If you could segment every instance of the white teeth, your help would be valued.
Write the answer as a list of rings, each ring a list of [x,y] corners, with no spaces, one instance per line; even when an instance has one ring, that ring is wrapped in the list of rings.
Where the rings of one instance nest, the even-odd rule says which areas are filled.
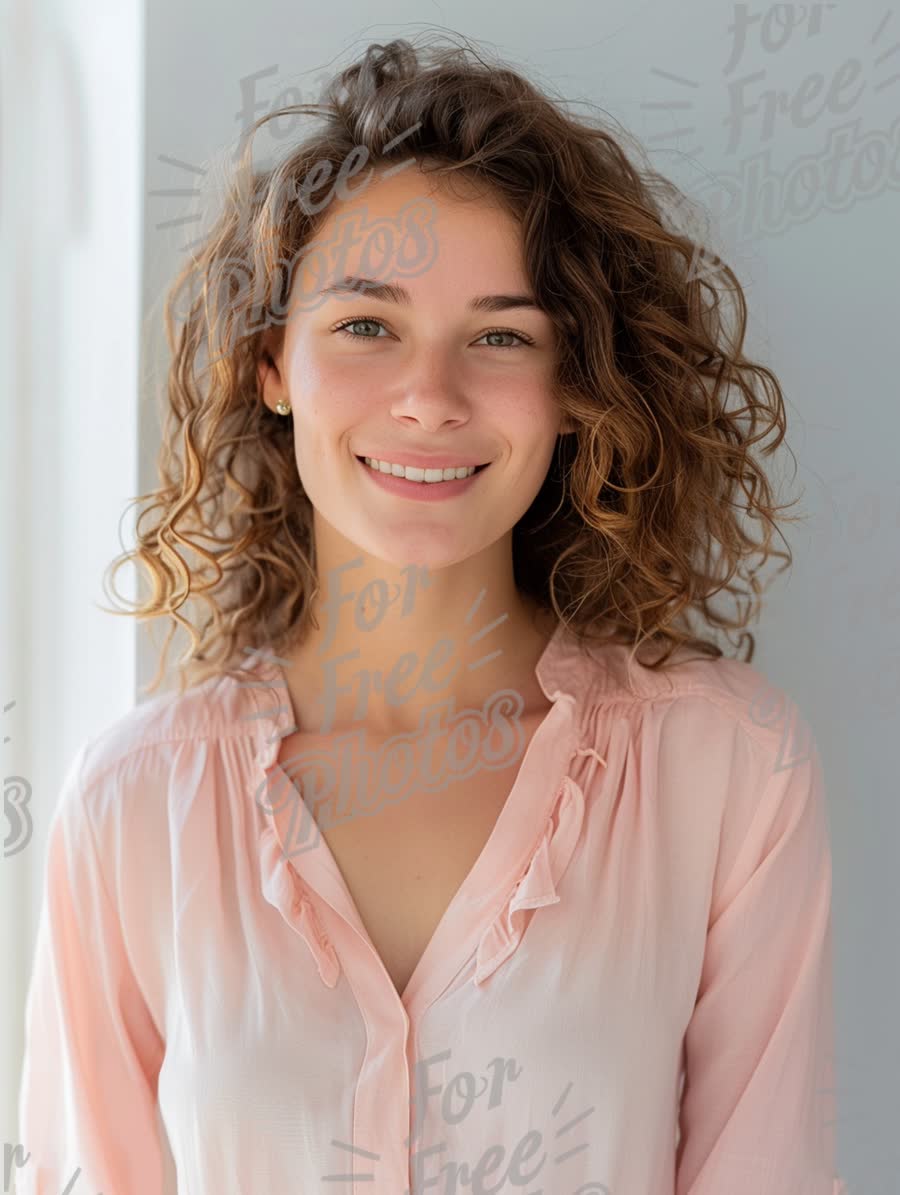
[[[425,469],[418,467],[406,467],[388,462],[365,457],[366,465],[380,472],[407,479],[415,482],[434,483],[464,478],[473,475],[477,467],[467,467],[463,466],[440,469]]]

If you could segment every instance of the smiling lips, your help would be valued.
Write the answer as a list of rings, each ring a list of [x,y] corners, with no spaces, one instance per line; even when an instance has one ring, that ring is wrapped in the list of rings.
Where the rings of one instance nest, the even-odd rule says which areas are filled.
[[[365,457],[363,459],[368,467],[381,473],[404,479],[408,481],[429,483],[431,484],[462,479],[472,476],[478,467],[461,465],[441,467],[419,467]]]
[[[479,466],[471,465],[437,464],[427,467],[417,464],[404,464],[367,457],[357,457],[359,465],[368,475],[374,485],[399,497],[424,502],[430,502],[451,499],[464,493],[477,484],[477,478],[489,466],[489,462]]]

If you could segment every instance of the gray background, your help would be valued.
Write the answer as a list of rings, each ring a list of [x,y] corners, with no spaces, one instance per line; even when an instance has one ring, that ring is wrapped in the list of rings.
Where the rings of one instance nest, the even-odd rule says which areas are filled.
[[[788,403],[788,443],[798,459],[778,457],[787,497],[801,496],[808,523],[784,529],[796,561],[771,589],[752,664],[795,698],[812,726],[825,766],[832,843],[839,1172],[854,1194],[885,1195],[900,1190],[895,1073],[900,1059],[895,1011],[900,1005],[896,932],[898,818],[895,743],[900,695],[900,477],[895,463],[898,436],[896,362],[900,163],[878,175],[874,156],[852,186],[847,162],[837,180],[847,202],[776,230],[722,218],[718,245],[738,275],[750,306],[746,353],[776,371]],[[739,177],[756,155],[769,151],[769,174],[784,175],[807,159],[813,176],[827,161],[829,136],[855,120],[857,141],[875,130],[887,142],[900,113],[900,19],[884,6],[866,2],[780,7],[781,22],[760,5],[737,60],[726,73],[737,36],[730,28],[741,6],[694,0],[689,8],[653,0],[601,4],[434,4],[425,12],[411,3],[381,4],[376,25],[369,4],[301,5],[265,0],[231,13],[206,0],[155,3],[147,8],[146,163],[140,490],[154,486],[158,431],[152,388],[161,380],[164,356],[154,319],[163,289],[199,225],[160,226],[199,211],[198,201],[151,192],[196,185],[201,170],[234,147],[242,128],[242,80],[270,70],[255,82],[255,99],[270,108],[288,86],[314,100],[321,76],[351,61],[369,44],[446,28],[483,44],[582,111],[613,118],[645,145],[651,164],[712,210],[724,176]],[[155,642],[142,628],[137,665],[140,686],[156,672]],[[808,89],[766,129],[763,94],[770,89],[793,97]],[[744,104],[761,106],[730,127],[729,114],[745,77]],[[822,106],[829,87],[848,58],[859,60],[832,95],[834,107]],[[255,160],[285,148],[260,134]],[[752,184],[741,189],[741,218],[751,219]]]

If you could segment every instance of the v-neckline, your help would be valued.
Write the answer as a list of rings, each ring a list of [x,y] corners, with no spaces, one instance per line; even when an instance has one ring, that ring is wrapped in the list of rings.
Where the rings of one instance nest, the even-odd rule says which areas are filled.
[[[287,851],[298,814],[308,825],[315,826],[308,806],[275,754],[270,766],[296,797],[282,803],[271,815],[285,857],[302,880],[354,929],[381,966],[390,989],[410,1017],[437,998],[477,946],[480,936],[493,920],[536,849],[575,748],[574,697],[558,688],[550,692],[544,678],[545,666],[553,656],[565,631],[558,621],[535,666],[535,676],[551,706],[533,732],[501,810],[479,854],[445,908],[400,994],[364,923],[341,870],[326,839],[316,827],[314,846],[294,852]],[[276,659],[269,657],[276,671],[283,711],[288,711],[290,728],[296,728],[295,713],[283,669]],[[533,764],[536,758],[542,761],[539,771]]]

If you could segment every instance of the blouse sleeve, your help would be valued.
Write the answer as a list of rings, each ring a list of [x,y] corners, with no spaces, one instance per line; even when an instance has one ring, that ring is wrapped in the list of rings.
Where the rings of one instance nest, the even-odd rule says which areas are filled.
[[[50,828],[43,901],[25,1015],[25,1054],[19,1098],[19,1135],[21,1147],[15,1173],[16,1189],[26,1195],[61,1195],[78,1171],[76,1190],[109,1195],[162,1195],[162,1157],[157,1130],[156,1085],[164,1048],[130,966],[115,902],[105,880],[102,854],[96,849],[88,806],[79,780],[84,752],[83,746],[70,767]]]
[[[729,799],[740,827],[723,825],[723,840],[731,843],[726,873],[714,885],[698,994],[684,1038],[684,1081],[679,1116],[675,1195],[843,1195],[845,1185],[835,1174],[831,896],[831,859],[821,764],[814,739],[794,706],[797,723],[806,730],[806,758],[790,763],[768,759],[757,782],[741,781]]]

